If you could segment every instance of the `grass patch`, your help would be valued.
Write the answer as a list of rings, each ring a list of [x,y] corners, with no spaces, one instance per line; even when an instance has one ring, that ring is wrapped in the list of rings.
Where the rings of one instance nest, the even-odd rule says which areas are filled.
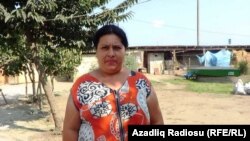
[[[183,78],[177,78],[173,79],[163,80],[164,82],[168,82],[177,85],[184,85],[186,86],[186,90],[199,93],[207,93],[224,94],[231,94],[233,90],[233,84],[229,82],[228,83],[210,82],[202,82],[190,80],[187,80]]]
[[[154,85],[156,85],[161,83],[163,83],[158,81],[152,80],[150,80],[150,82]]]

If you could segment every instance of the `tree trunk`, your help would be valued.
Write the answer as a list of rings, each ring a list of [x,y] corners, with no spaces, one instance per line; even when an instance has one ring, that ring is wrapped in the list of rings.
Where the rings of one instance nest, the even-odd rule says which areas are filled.
[[[25,75],[25,94],[27,98],[28,96],[28,85],[27,74],[26,70],[24,71]]]
[[[50,81],[48,81],[48,78],[46,74],[45,73],[43,66],[39,64],[36,64],[37,68],[40,78],[41,83],[43,88],[49,104],[50,106],[50,110],[52,114],[55,126],[55,133],[61,133],[62,129],[62,120],[59,115],[58,112],[56,103],[55,98],[55,97],[52,92],[52,87]]]
[[[48,80],[47,79],[49,78],[45,77],[43,78],[41,78],[41,82],[46,96],[48,100],[49,106],[50,104],[50,109],[52,114],[55,126],[55,131],[60,131],[61,133],[62,129],[62,121],[58,113],[56,112],[58,112],[55,100],[55,97],[52,92],[52,88]]]
[[[32,87],[33,97],[32,99],[33,103],[34,103],[36,99],[35,100],[36,94],[35,77],[34,66],[34,64],[33,63],[29,63],[28,65],[27,63],[29,77],[32,83]]]
[[[37,93],[36,91],[38,100],[37,102],[38,102],[39,109],[42,110],[42,95],[41,86],[40,75],[39,77],[38,85],[37,89]]]
[[[55,77],[53,76],[55,75],[51,76],[51,80],[52,88],[52,93],[54,90],[54,79]]]
[[[40,80],[39,80],[41,83],[50,107],[50,110],[54,121],[55,127],[55,133],[57,133],[61,134],[62,130],[62,121],[58,113],[56,113],[60,110],[57,110],[57,108],[55,98],[52,92],[52,88],[45,71],[45,69],[39,57],[38,52],[38,45],[37,47],[36,42],[31,41],[29,42],[31,46],[30,46],[33,51],[33,58],[35,66],[39,76],[40,76]],[[27,39],[31,39],[33,37],[31,37],[28,35],[27,34]]]

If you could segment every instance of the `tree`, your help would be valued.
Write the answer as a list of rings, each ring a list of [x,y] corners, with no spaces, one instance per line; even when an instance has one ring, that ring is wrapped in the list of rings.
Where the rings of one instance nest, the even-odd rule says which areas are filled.
[[[20,36],[24,41],[24,46],[25,54],[17,52],[16,57],[23,57],[20,62],[34,65],[39,75],[39,82],[41,83],[50,106],[54,121],[56,131],[60,131],[62,130],[60,118],[57,114],[54,95],[52,93],[52,89],[48,76],[56,74],[62,70],[67,70],[68,66],[63,64],[63,58],[60,58],[64,51],[77,52],[79,57],[83,53],[81,52],[91,49],[92,45],[91,38],[98,26],[108,23],[113,23],[128,19],[132,16],[132,12],[125,13],[128,8],[138,2],[138,0],[125,0],[115,7],[111,9],[104,7],[110,0],[33,0],[9,0],[0,2],[0,48],[8,48],[9,51],[16,52],[16,48],[21,46],[16,46],[12,43],[19,41]],[[78,60],[68,61],[74,65]],[[61,65],[56,65],[57,69],[53,72],[54,66],[57,63]],[[4,66],[6,67],[10,64]]]

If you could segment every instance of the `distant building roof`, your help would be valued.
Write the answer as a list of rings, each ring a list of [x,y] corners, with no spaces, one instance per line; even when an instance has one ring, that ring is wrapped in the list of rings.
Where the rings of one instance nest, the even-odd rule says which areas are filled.
[[[147,51],[161,51],[178,50],[205,50],[203,49],[208,50],[218,50],[226,48],[229,49],[241,49],[250,50],[250,45],[216,45],[212,46],[214,45],[206,46],[200,46],[196,47],[198,46],[188,45],[170,45],[168,46],[130,46],[128,49],[134,50],[135,49]]]

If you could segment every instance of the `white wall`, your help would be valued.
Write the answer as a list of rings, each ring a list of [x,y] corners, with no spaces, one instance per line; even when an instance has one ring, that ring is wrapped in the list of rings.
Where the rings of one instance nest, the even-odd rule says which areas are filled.
[[[149,53],[148,56],[149,68],[149,72],[150,74],[154,74],[155,73],[155,69],[158,69],[161,75],[163,73],[164,69],[164,53]]]
[[[85,55],[82,57],[82,61],[80,65],[76,68],[77,70],[76,74],[74,76],[74,81],[80,76],[86,73],[87,73],[95,68],[99,67],[98,66],[97,58],[96,58],[95,54],[87,54],[89,55]]]
[[[137,65],[138,63],[138,68],[143,68],[143,60],[144,62],[143,58],[144,52],[142,51],[127,51],[126,53],[130,55],[136,56],[135,57]]]

